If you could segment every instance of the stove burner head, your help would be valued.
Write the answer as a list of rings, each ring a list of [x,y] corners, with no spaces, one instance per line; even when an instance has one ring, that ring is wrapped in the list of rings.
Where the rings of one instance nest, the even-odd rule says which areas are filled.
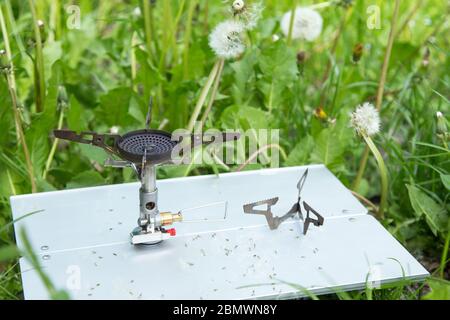
[[[130,132],[124,135],[117,141],[116,146],[120,156],[124,159],[135,163],[139,163],[141,162],[145,152],[146,152],[146,161],[152,164],[162,163],[170,160],[172,150],[178,142],[171,140],[171,134],[164,131],[156,130],[139,130]]]
[[[141,165],[145,154],[145,162],[152,165],[162,164],[171,160],[172,150],[181,141],[172,141],[172,135],[166,131],[145,129],[130,132],[122,136],[115,134],[101,134],[91,131],[84,131],[78,134],[74,131],[68,130],[53,130],[55,138],[67,140],[85,144],[90,144],[102,148],[109,153],[117,156],[126,161]],[[200,144],[207,145],[217,141],[215,136],[212,136],[213,140],[203,142],[200,134],[193,134],[195,135],[182,136],[182,141],[186,138],[192,141],[194,148]],[[226,133],[221,133],[222,137],[216,142],[221,142],[236,140],[240,137],[239,133]]]

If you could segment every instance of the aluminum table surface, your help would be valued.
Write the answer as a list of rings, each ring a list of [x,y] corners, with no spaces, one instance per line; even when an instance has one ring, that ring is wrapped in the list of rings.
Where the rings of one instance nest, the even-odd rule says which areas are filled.
[[[403,279],[421,280],[429,274],[366,210],[323,164],[206,176],[157,180],[159,210],[176,212],[182,209],[220,201],[228,201],[227,217],[223,220],[223,207],[217,206],[204,209],[201,215],[212,218],[204,222],[186,222],[176,224],[177,236],[158,245],[133,247],[129,242],[129,233],[136,224],[139,202],[138,196],[139,182],[25,195],[11,197],[13,216],[17,219],[31,212],[42,210],[15,223],[16,236],[19,248],[24,246],[18,232],[24,227],[42,266],[57,288],[66,289],[72,298],[79,299],[230,299],[285,298],[305,296],[309,292],[316,294],[364,288],[368,280],[381,284]],[[277,196],[281,198],[272,210],[279,216],[288,211],[297,198],[296,182],[308,167],[309,175],[302,192],[302,198],[326,219],[322,227],[310,226],[306,237],[302,233],[302,222],[293,217],[272,232],[267,225],[264,216],[244,214],[242,206],[247,203]],[[28,261],[22,258],[20,262],[25,298],[30,299],[49,298],[45,288]]]

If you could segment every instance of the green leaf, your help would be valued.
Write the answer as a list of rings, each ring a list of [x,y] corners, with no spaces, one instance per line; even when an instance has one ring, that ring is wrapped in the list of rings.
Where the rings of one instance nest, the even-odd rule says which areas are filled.
[[[106,125],[110,127],[120,125],[121,127],[125,127],[130,125],[136,122],[130,114],[129,115],[130,100],[133,94],[132,90],[128,87],[120,87],[112,90],[100,97],[100,104],[97,110],[97,120],[103,121]]]
[[[51,41],[53,42],[48,42],[43,49],[44,65],[44,72],[47,79],[45,80],[47,80],[52,76],[53,78],[53,70],[52,70],[55,62],[61,58],[63,53],[62,46],[60,41]]]
[[[436,237],[439,232],[444,232],[447,227],[448,216],[444,208],[441,206],[433,199],[420,189],[414,185],[407,184],[406,187],[407,187],[410,200],[412,206],[417,217],[425,216],[426,221],[431,230]]]
[[[443,184],[447,190],[450,190],[450,175],[448,174],[440,174],[440,177]]]
[[[92,145],[84,144],[79,144],[78,146],[80,149],[82,155],[86,157],[88,161],[95,161],[100,164],[103,164],[104,162],[109,156],[104,149]]]
[[[40,175],[36,177],[36,182],[38,189],[39,190],[43,192],[55,191],[57,190],[51,183],[46,180],[44,180]]]
[[[417,53],[417,47],[407,42],[401,42],[395,41],[392,48],[391,59],[391,64],[395,66],[398,63],[402,63],[408,58],[410,58],[411,54]]]
[[[279,41],[272,44],[272,46],[262,52],[259,62],[259,66],[262,72],[262,77],[257,84],[259,90],[264,96],[265,100],[265,104],[270,111],[280,106],[287,95],[285,93],[288,88],[292,87],[297,78],[298,71],[296,57],[296,53],[294,49],[287,46],[283,41]]]
[[[67,188],[78,188],[82,187],[91,186],[103,185],[105,182],[105,180],[98,172],[94,171],[87,171],[81,173],[77,175],[67,184]]]
[[[130,99],[129,114],[130,115],[139,123],[143,124],[141,125],[143,126],[145,125],[146,113],[143,112],[138,100],[135,96],[132,96]]]
[[[62,289],[61,290],[57,290],[53,292],[51,292],[50,296],[52,300],[70,300],[71,298],[69,294],[69,293]]]
[[[198,79],[204,76],[205,72],[205,57],[206,59],[205,53],[209,49],[205,36],[197,40],[192,44],[189,50],[189,70],[188,79]]]
[[[41,174],[48,156],[50,148],[49,147],[49,143],[47,135],[45,136],[36,136],[34,140],[32,145],[31,160],[35,169],[35,173],[40,175]]]
[[[239,124],[244,130],[251,129],[265,129],[269,128],[268,117],[268,113],[260,109],[248,106],[242,106],[234,105],[229,107],[224,110],[221,116],[222,128],[235,128]]]
[[[269,117],[268,113],[260,109],[248,106],[244,106],[239,108],[239,116],[241,123],[245,129],[265,129],[269,128],[268,117]]]
[[[333,172],[344,170],[343,165],[345,164],[343,154],[349,149],[349,143],[352,139],[353,135],[353,131],[349,126],[349,116],[343,109],[339,114],[336,120],[336,123],[327,128],[320,130],[313,130],[313,135],[315,146],[311,156],[311,161],[313,162],[325,164],[329,169],[335,171]]]
[[[357,190],[354,190],[358,193],[363,196],[367,197],[372,188],[371,187],[367,179],[363,178],[362,178]]]
[[[256,77],[255,68],[256,63],[258,60],[258,53],[256,50],[252,50],[245,54],[244,58],[231,64],[230,65],[234,72],[234,78],[235,80],[232,85],[232,90],[233,96],[237,104],[242,104],[250,100],[253,94],[253,90],[252,86],[254,86]]]
[[[314,141],[312,137],[308,135],[307,137],[303,139],[298,143],[295,146],[289,154],[286,160],[286,165],[288,166],[292,166],[304,164],[308,163],[312,151],[314,147]]]
[[[47,89],[47,93],[45,101],[45,109],[44,113],[49,120],[53,122],[49,125],[53,126],[56,122],[57,114],[56,116],[57,110],[57,103],[59,88],[64,82],[63,75],[63,65],[61,60],[55,60],[51,67],[51,77],[48,82]],[[47,132],[52,128],[42,128]],[[47,73],[46,77],[49,73]]]
[[[7,245],[9,246],[4,246],[0,248],[0,262],[5,262],[13,260],[19,257],[20,256],[20,252],[16,246],[14,245]]]
[[[292,80],[296,78],[298,72],[296,60],[296,52],[292,47],[288,47],[284,42],[281,41],[273,43],[271,47],[263,51],[259,61],[259,66],[263,74],[267,76],[281,80],[285,82]]]
[[[66,33],[66,38],[65,45],[71,50],[64,50],[64,55],[68,65],[71,68],[75,68],[79,65],[80,61],[86,58],[86,50],[88,49],[93,50],[93,42],[99,42],[95,38],[97,34],[96,29],[96,22],[92,16],[86,15],[83,19],[83,28],[79,30],[73,29]],[[83,8],[81,8],[81,12],[88,12],[83,10]]]
[[[0,94],[1,100],[0,98],[1,103],[0,112],[0,128],[2,128],[2,132],[9,132],[14,129],[13,111],[9,92],[5,77],[0,76]],[[0,146],[4,146],[10,143],[10,137],[6,134],[0,134]]]
[[[345,146],[343,142],[337,138],[334,131],[330,128],[324,128],[319,134],[315,140],[315,148],[310,159],[314,162],[322,163],[331,169],[337,166],[343,161],[342,156],[345,150]]]
[[[67,112],[66,111],[66,116],[68,127],[72,130],[79,132],[88,128],[86,124],[82,119],[83,115],[83,112],[82,107],[78,101],[75,97],[76,96],[71,96],[70,99],[70,106]]]

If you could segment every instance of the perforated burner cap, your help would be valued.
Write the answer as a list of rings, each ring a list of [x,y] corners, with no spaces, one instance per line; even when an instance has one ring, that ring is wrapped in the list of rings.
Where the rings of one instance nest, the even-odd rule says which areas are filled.
[[[130,132],[122,136],[122,138],[117,141],[117,148],[122,158],[135,163],[139,163],[141,162],[145,152],[146,152],[146,161],[155,164],[165,162],[170,160],[172,150],[177,143],[177,141],[171,141],[171,134],[164,131],[156,130],[139,130]]]

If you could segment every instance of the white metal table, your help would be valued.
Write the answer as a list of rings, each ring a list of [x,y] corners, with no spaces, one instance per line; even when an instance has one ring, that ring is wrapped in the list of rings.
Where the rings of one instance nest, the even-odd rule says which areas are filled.
[[[403,279],[420,280],[429,274],[367,211],[338,180],[335,176],[322,165],[305,166],[222,174],[218,176],[202,176],[161,180],[157,182],[160,210],[177,212],[182,209],[214,202],[228,201],[227,219],[176,224],[177,236],[158,245],[150,246],[132,246],[129,241],[129,233],[136,224],[139,210],[138,183],[133,183],[15,196],[10,198],[14,220],[38,209],[42,211],[18,221],[14,226],[19,247],[23,246],[18,230],[25,228],[42,266],[57,288],[66,289],[72,298],[79,299],[226,299],[287,298],[305,296],[308,292],[319,294],[364,288],[370,282],[383,284]],[[280,215],[288,211],[297,198],[296,182],[308,167],[309,175],[302,192],[302,198],[326,219],[322,227],[310,226],[307,235],[302,234],[303,224],[296,218],[289,219],[276,230],[270,230],[263,216],[244,214],[242,206],[247,203],[278,196],[280,200],[272,209]],[[36,272],[23,257],[20,261],[25,299],[46,299],[48,295]],[[221,217],[223,208],[208,208],[211,217]]]

